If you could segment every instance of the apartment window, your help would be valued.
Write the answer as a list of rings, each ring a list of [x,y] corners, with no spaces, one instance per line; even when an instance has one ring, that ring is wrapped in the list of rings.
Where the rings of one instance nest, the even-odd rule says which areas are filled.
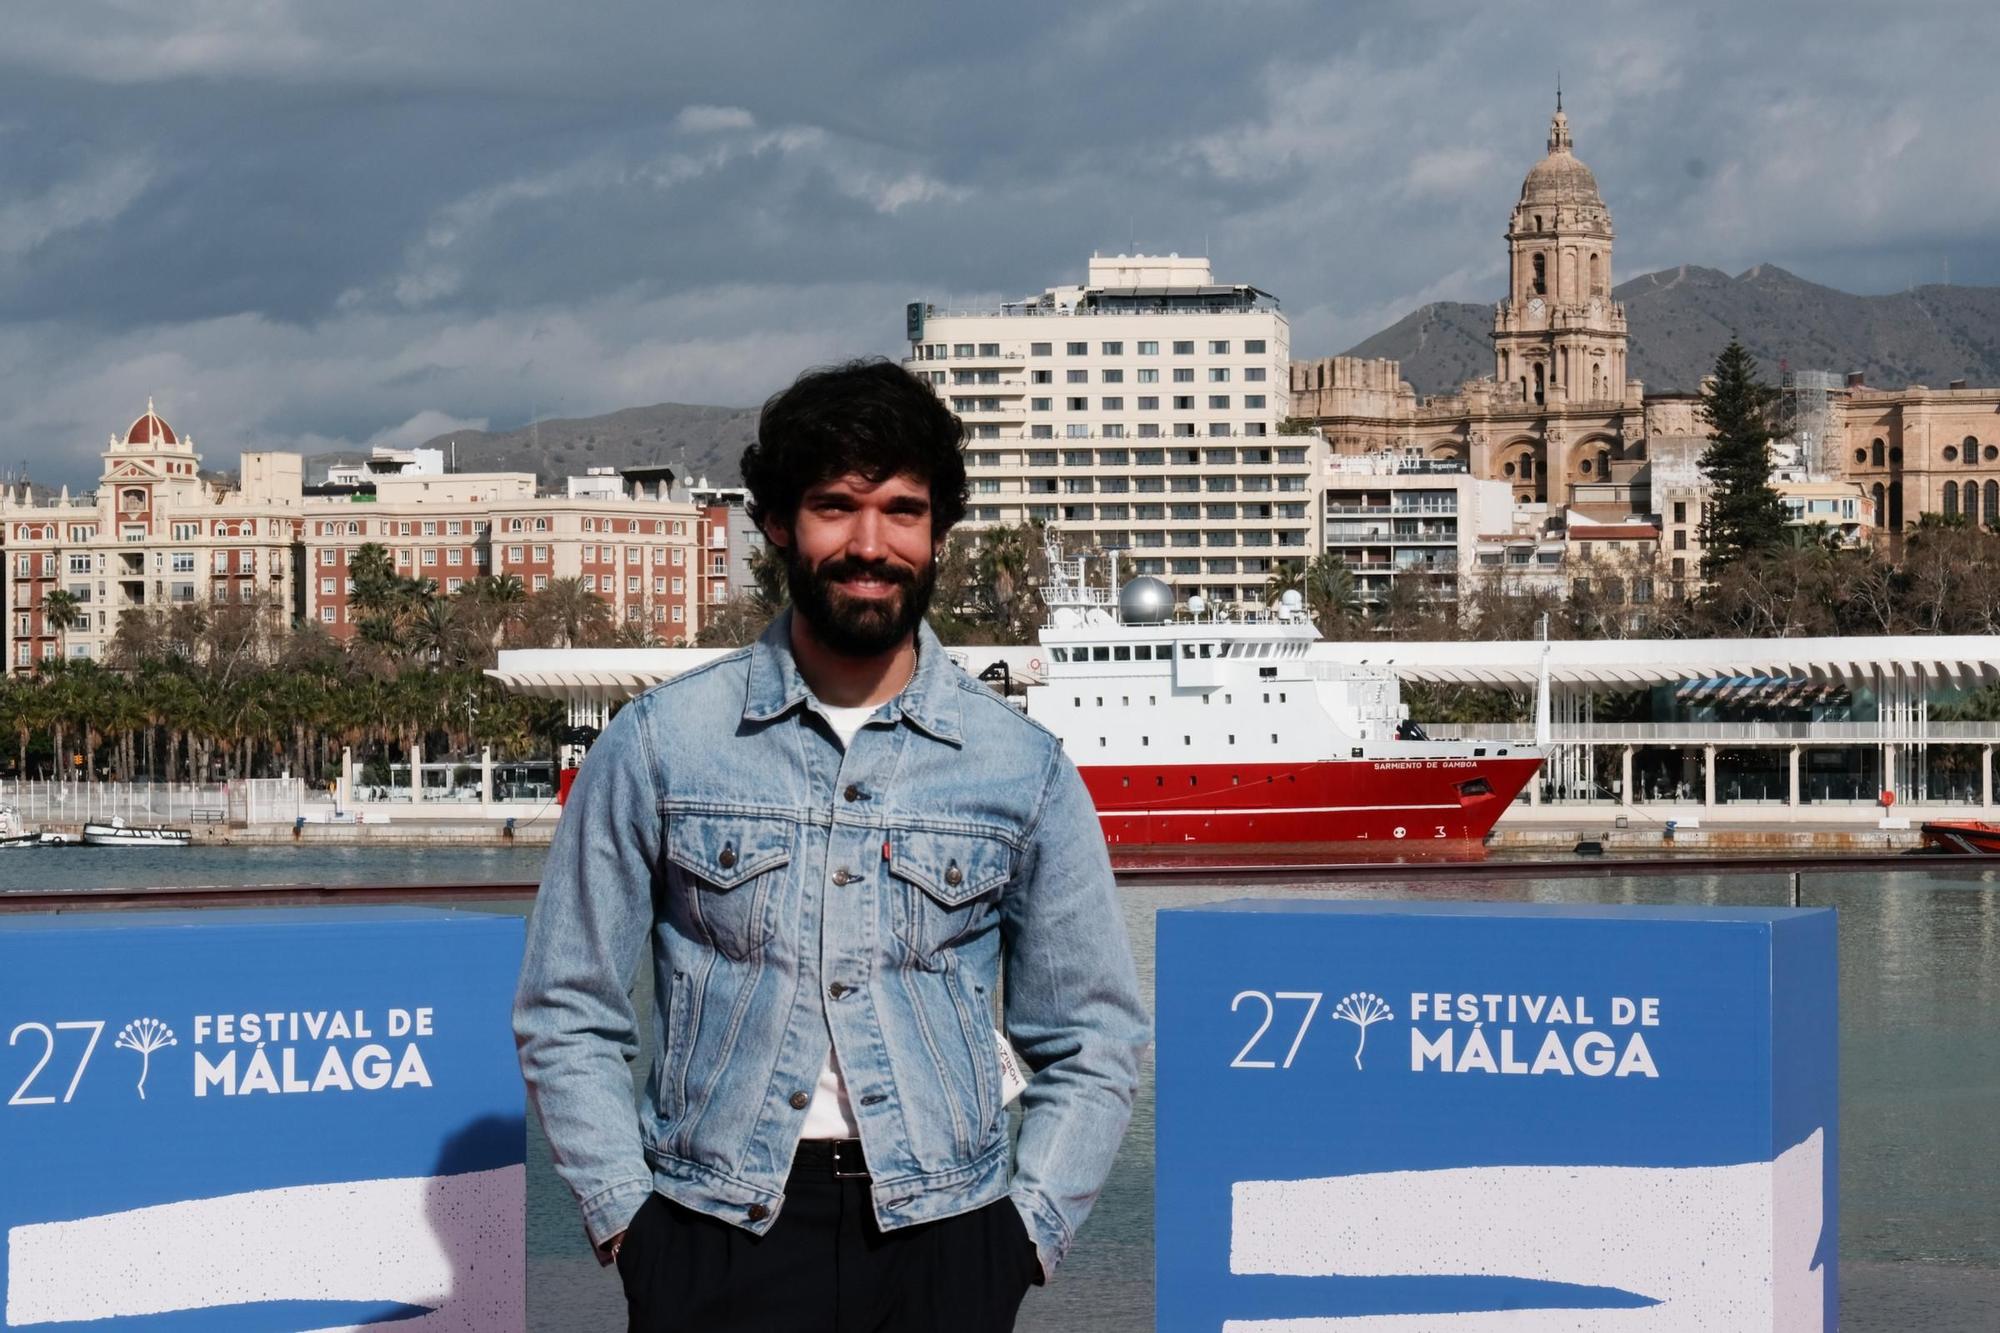
[[[1053,439],[1053,427],[1049,424],[1034,424],[1029,427],[1029,439]]]
[[[447,531],[448,535],[456,536],[462,535],[463,529],[462,521],[458,520],[449,520],[447,527]]]
[[[1079,423],[1074,423],[1066,426],[1066,437],[1073,439],[1090,438],[1090,429],[1087,424]]]
[[[321,608],[320,617],[323,623],[331,624],[336,622],[336,609],[331,606],[326,606]]]
[[[1104,449],[1098,451],[1097,460],[1099,466],[1110,466],[1123,467],[1128,465],[1128,452],[1124,449]]]
[[[1231,373],[1229,368],[1223,367],[1210,368],[1208,378],[1210,383],[1226,383],[1230,381]]]
[[[1105,356],[1118,356],[1123,355],[1123,341],[1105,341],[1100,344],[1101,354]]]
[[[1226,410],[1230,407],[1231,399],[1229,395],[1209,395],[1207,401],[1209,410]]]
[[[1065,467],[1091,467],[1093,456],[1091,450],[1065,450],[1062,455],[1062,462]]]
[[[172,562],[171,569],[173,573],[193,573],[195,569],[195,556],[192,551],[186,552],[174,552],[171,558]]]
[[[1160,437],[1160,429],[1158,423],[1141,423],[1137,429],[1137,437],[1144,439],[1155,439]]]
[[[1208,350],[1211,355],[1229,355],[1231,345],[1228,340],[1211,340],[1208,345]]]
[[[671,618],[674,623],[682,623],[684,620],[684,612],[685,608],[681,605],[677,604],[671,608]]]
[[[1189,411],[1194,409],[1194,395],[1175,395],[1172,401],[1173,409],[1179,411]]]
[[[684,567],[684,562],[685,552],[683,548],[673,548],[671,565],[675,567]]]
[[[1154,368],[1139,368],[1136,373],[1137,383],[1158,383],[1158,370]]]
[[[336,562],[336,551],[332,548],[322,548],[319,553],[319,563],[324,567],[332,567]]]
[[[1088,354],[1088,344],[1084,341],[1071,341],[1066,344],[1066,354],[1073,356],[1082,356]]]
[[[1194,340],[1174,340],[1172,346],[1172,354],[1177,355],[1192,355],[1194,351]]]
[[[1243,350],[1247,354],[1262,354],[1266,352],[1266,339],[1246,339]]]
[[[969,358],[975,354],[975,348],[973,344],[953,344],[953,356],[959,358]]]
[[[1105,397],[1101,399],[1101,411],[1122,411],[1124,401],[1121,395],[1117,397]]]
[[[628,575],[626,581],[626,589],[629,594],[636,594],[640,592],[640,577],[636,575]]]
[[[999,345],[995,343],[980,343],[978,352],[978,356],[991,358],[999,356]]]
[[[474,548],[472,562],[475,567],[483,567],[489,563],[489,552],[484,548]]]
[[[1071,369],[1066,372],[1066,383],[1073,384],[1083,384],[1088,383],[1088,371],[1083,369]]]
[[[684,591],[684,579],[676,575],[672,580],[672,593],[679,594]]]
[[[1052,344],[1048,342],[1035,342],[1030,344],[1030,356],[1049,356],[1052,352]]]
[[[1137,354],[1143,356],[1157,355],[1159,351],[1159,345],[1157,341],[1142,340],[1137,343]]]
[[[1066,408],[1071,411],[1083,411],[1088,410],[1088,398],[1080,396],[1066,398]]]
[[[548,575],[538,573],[533,575],[532,580],[532,591],[538,591],[545,590],[548,585]]]
[[[1027,464],[1031,467],[1054,467],[1057,462],[1057,453],[1053,450],[1030,450],[1027,457]]]
[[[1040,385],[1052,383],[1052,371],[1047,369],[1035,369],[1030,372],[1030,380],[1032,384]]]
[[[1159,397],[1155,395],[1143,395],[1136,398],[1136,408],[1140,411],[1154,411],[1159,409]]]
[[[1125,429],[1122,424],[1106,424],[1101,427],[1101,437],[1109,439],[1124,439]],[[1106,407],[1111,409],[1114,405],[1114,400],[1106,400]]]
[[[1268,422],[1250,422],[1244,424],[1242,432],[1245,436],[1254,437],[1266,437],[1268,433]]]
[[[436,548],[424,548],[421,552],[421,564],[426,567],[435,567],[438,562]]]
[[[1172,378],[1174,383],[1193,383],[1195,378],[1193,367],[1178,367],[1173,369]]]
[[[1246,410],[1262,409],[1266,407],[1266,396],[1261,394],[1245,394],[1243,398],[1243,405]]]
[[[1114,383],[1123,383],[1124,379],[1123,371],[1119,369],[1108,369],[1101,371],[1100,382],[1109,384]]]
[[[1209,423],[1208,432],[1209,438],[1225,438],[1230,436],[1232,432],[1228,423]]]
[[[542,545],[537,545],[532,548],[532,560],[538,563],[547,561],[549,557],[549,547]]]
[[[1031,411],[1052,411],[1052,399],[1048,397],[1037,397],[1031,399],[1030,406]]]
[[[1192,438],[1196,435],[1194,423],[1174,423],[1172,435],[1177,438]]]

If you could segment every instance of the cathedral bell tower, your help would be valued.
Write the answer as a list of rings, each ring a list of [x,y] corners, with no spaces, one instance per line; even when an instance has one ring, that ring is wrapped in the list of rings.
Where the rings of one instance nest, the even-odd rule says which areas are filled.
[[[1510,256],[1508,295],[1497,307],[1493,332],[1496,378],[1503,394],[1517,395],[1530,408],[1573,404],[1622,402],[1625,396],[1627,328],[1625,312],[1610,298],[1613,227],[1592,172],[1573,155],[1570,132],[1559,94],[1544,158],[1528,172],[1506,236]]]

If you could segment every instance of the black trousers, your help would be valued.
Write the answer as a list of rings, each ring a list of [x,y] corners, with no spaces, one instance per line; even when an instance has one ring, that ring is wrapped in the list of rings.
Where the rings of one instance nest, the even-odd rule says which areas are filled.
[[[628,1304],[630,1333],[1009,1333],[1029,1285],[1039,1277],[1039,1260],[1017,1209],[1006,1197],[970,1213],[885,1232],[873,1220],[866,1179],[835,1179],[829,1167],[794,1166],[778,1219],[763,1237],[653,1194],[628,1226],[617,1261]]]

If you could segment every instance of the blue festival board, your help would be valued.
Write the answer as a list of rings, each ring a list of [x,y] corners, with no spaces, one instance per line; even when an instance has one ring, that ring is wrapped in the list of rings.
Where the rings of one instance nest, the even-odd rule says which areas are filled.
[[[1284,901],[1232,903],[1159,913],[1157,945],[1157,1327],[1266,1333],[1509,1333],[1529,1329],[1820,1333],[1836,1327],[1836,924],[1831,910]]]
[[[517,917],[408,908],[298,909],[0,917],[0,1327],[162,1331],[316,1329],[382,1324],[403,1330],[524,1328],[525,1105],[508,1020],[525,927]]]

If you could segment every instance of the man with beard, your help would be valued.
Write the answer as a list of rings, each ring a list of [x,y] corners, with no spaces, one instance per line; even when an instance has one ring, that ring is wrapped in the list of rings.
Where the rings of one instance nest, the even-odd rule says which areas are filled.
[[[895,365],[875,360],[810,372],[766,404],[742,466],[754,518],[785,557],[792,603],[756,643],[640,695],[611,722],[583,767],[556,834],[531,926],[514,1018],[523,1069],[559,1172],[577,1196],[591,1244],[621,1271],[633,1330],[1009,1330],[1027,1287],[1054,1272],[1091,1207],[1126,1127],[1148,1029],[1097,817],[1057,739],[956,668],[924,620],[941,546],[966,507],[960,424],[930,390]],[[642,1045],[627,981],[651,944],[650,1074],[635,1122],[628,1065]],[[1031,1071],[1011,1152],[993,1005],[1002,996],[1004,1029]]]

